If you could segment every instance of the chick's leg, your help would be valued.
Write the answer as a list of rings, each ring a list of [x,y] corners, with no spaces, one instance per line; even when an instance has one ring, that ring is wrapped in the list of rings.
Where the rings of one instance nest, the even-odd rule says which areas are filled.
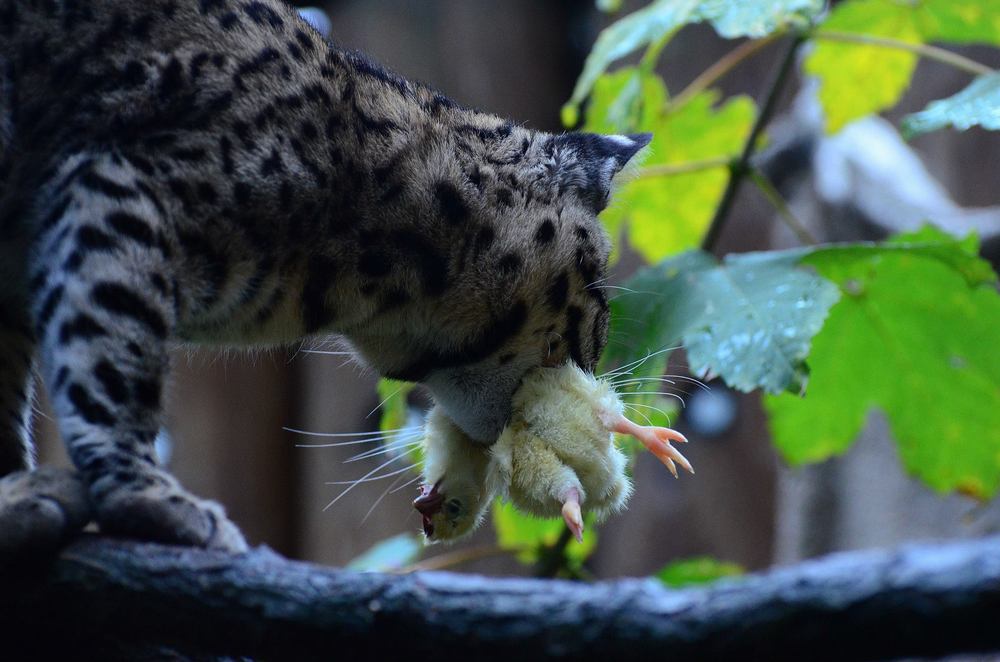
[[[563,497],[562,515],[567,527],[572,533],[578,542],[583,542],[583,537],[584,525],[581,511],[579,491],[575,488],[570,488]]]
[[[669,428],[637,425],[620,414],[617,418],[612,419],[607,427],[609,431],[630,435],[638,440],[656,457],[668,468],[674,477],[678,476],[675,464],[679,464],[690,473],[695,474],[691,464],[677,449],[670,445],[671,440],[687,444],[687,439],[680,433]]]
[[[529,507],[525,509],[542,515],[551,516],[550,508],[553,500],[561,505],[561,514],[567,526],[577,540],[581,542],[584,527],[581,505],[586,502],[586,493],[575,470],[569,464],[566,449],[553,440],[544,440],[529,433],[519,438],[513,448],[513,469],[510,494],[515,506],[521,507],[528,504],[536,504],[535,508]],[[563,453],[557,453],[556,446],[562,448]]]

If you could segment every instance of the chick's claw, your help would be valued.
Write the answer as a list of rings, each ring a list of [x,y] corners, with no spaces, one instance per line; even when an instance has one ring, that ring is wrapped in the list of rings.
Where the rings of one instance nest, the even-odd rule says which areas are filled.
[[[650,426],[640,426],[621,415],[610,422],[609,431],[625,434],[632,436],[642,443],[648,450],[664,464],[673,475],[677,477],[675,462],[693,475],[694,471],[689,461],[674,447],[668,442],[675,441],[682,443],[687,443],[687,439],[680,433],[669,428]]]
[[[580,504],[580,497],[577,489],[571,488],[566,494],[562,508],[562,515],[567,527],[572,533],[578,542],[582,542],[584,526]]]

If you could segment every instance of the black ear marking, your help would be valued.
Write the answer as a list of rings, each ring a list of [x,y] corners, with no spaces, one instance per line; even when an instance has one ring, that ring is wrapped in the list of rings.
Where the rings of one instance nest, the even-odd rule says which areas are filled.
[[[582,200],[597,213],[606,207],[611,190],[612,179],[638,152],[649,144],[654,136],[650,133],[623,135],[605,135],[585,133],[567,133],[553,138],[553,154],[561,187],[575,190]]]

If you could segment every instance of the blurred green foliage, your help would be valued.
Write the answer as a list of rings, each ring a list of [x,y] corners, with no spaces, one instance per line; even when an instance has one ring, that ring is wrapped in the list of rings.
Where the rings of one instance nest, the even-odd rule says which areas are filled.
[[[739,564],[719,561],[710,557],[697,557],[674,561],[655,573],[655,577],[665,585],[671,588],[679,588],[710,583],[723,578],[738,576],[744,574],[745,570]]]
[[[581,125],[585,130],[609,133],[654,132],[645,166],[620,188],[602,219],[620,251],[622,241],[652,265],[638,271],[613,302],[612,339],[601,368],[615,379],[662,379],[671,348],[685,345],[693,374],[712,373],[740,390],[762,389],[777,449],[791,463],[816,462],[847,450],[872,408],[887,414],[905,468],[933,488],[988,499],[1000,486],[1000,353],[995,350],[1000,311],[996,274],[979,258],[976,238],[955,239],[932,227],[884,242],[825,245],[716,258],[700,250],[711,220],[725,221],[724,188],[748,174],[751,127],[764,128],[770,118],[746,97],[723,98],[711,85],[743,58],[755,56],[773,41],[807,46],[802,72],[817,79],[827,130],[834,132],[854,120],[894,106],[910,85],[918,57],[933,58],[975,79],[967,89],[908,118],[904,127],[911,135],[949,126],[1000,128],[1000,78],[985,67],[928,42],[1000,44],[1000,0],[846,0],[827,12],[820,0],[656,0],[615,20],[599,35],[562,116],[567,127]],[[767,39],[756,46],[738,48],[724,66],[714,68],[673,97],[655,72],[665,45],[685,24],[708,22],[723,38]],[[590,524],[583,545],[566,544],[562,522],[530,519],[499,503],[492,510],[498,545],[532,565],[558,552],[565,570],[579,569],[597,542]],[[700,558],[670,564],[656,576],[673,587],[742,573],[738,566]],[[384,428],[401,427],[406,418],[404,392],[386,398]],[[663,395],[626,398],[663,423]],[[619,0],[596,0],[600,10],[617,12]],[[633,54],[639,62],[608,72],[614,63]],[[661,390],[637,383],[621,386],[622,391]],[[379,391],[385,398],[392,389],[384,382]]]

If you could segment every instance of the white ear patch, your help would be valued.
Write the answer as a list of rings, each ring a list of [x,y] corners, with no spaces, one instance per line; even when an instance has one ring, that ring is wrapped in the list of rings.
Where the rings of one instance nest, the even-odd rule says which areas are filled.
[[[650,147],[651,138],[650,134],[641,134],[638,138],[625,135],[611,135],[606,137],[614,141],[624,149],[634,151],[623,166],[613,162],[608,164],[611,168],[610,176],[612,197],[617,188],[625,185],[638,177],[642,164],[652,151]]]

